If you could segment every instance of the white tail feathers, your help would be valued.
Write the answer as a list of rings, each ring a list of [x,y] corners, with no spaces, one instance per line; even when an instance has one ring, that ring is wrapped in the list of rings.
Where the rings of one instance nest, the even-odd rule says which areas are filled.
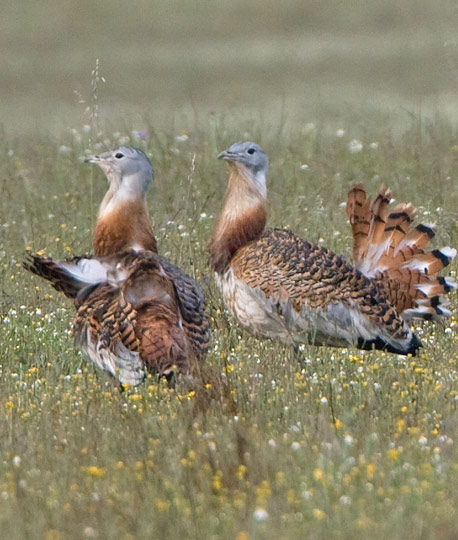
[[[446,247],[439,250],[434,250],[429,253],[421,253],[414,256],[409,260],[400,267],[412,270],[416,270],[422,273],[433,275],[449,264],[456,256],[456,250],[450,247]]]
[[[411,226],[417,212],[415,207],[410,203],[398,203],[390,214],[388,208],[392,192],[383,185],[374,203],[367,197],[364,187],[359,183],[353,187],[348,194],[347,211],[352,228],[354,240],[354,266],[368,277],[376,280],[391,303],[404,318],[419,318],[426,319],[449,316],[451,312],[444,307],[449,303],[440,295],[447,294],[458,287],[452,278],[435,276],[455,258],[457,251],[449,247],[425,252],[424,248],[435,235],[435,224],[425,224]]]
[[[446,277],[448,278],[437,278],[436,282],[430,283],[425,283],[417,284],[416,287],[419,290],[428,298],[442,294],[444,291],[449,292],[457,289],[457,285],[452,278]]]

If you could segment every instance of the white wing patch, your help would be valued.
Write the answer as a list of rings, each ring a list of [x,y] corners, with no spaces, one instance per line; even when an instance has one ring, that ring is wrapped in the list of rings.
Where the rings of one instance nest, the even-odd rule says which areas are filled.
[[[86,283],[89,285],[93,285],[107,281],[107,270],[103,264],[96,259],[86,259],[82,258],[76,263],[66,261],[58,262],[59,266],[75,279],[81,282]]]

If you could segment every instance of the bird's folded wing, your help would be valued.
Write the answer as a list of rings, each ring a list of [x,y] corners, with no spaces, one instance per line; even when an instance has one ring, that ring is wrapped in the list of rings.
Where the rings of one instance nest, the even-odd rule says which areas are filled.
[[[296,311],[300,312],[304,307],[326,311],[330,306],[342,303],[351,308],[355,308],[373,323],[385,328],[389,334],[404,334],[406,330],[402,321],[383,296],[379,287],[373,282],[351,267],[343,258],[324,248],[313,245],[288,231],[279,229],[266,229],[261,238],[241,249],[232,260],[231,264],[235,277],[251,287],[261,291],[272,301],[282,305],[289,301]]]
[[[205,354],[208,350],[210,335],[210,327],[204,298],[200,288],[196,281],[186,274],[178,267],[161,257],[160,263],[166,275],[173,283],[178,304],[181,314],[183,326],[191,342],[194,352],[199,356]]]

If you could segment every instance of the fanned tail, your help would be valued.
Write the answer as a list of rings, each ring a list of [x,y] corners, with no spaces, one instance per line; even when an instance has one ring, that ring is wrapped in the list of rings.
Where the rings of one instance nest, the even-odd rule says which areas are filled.
[[[450,311],[446,308],[449,302],[443,297],[458,287],[452,278],[435,276],[456,257],[456,250],[449,247],[425,252],[424,248],[435,235],[435,226],[431,224],[419,224],[413,228],[412,223],[417,213],[416,208],[410,203],[400,203],[388,214],[391,191],[382,185],[379,195],[373,203],[360,183],[349,190],[347,205],[347,212],[352,228],[354,243],[353,255],[355,267],[368,277],[375,279],[389,301],[404,318],[434,319],[450,315]]]
[[[347,206],[346,210],[349,217],[354,239],[353,255],[355,266],[367,275],[376,263],[381,253],[379,253],[387,221],[388,210],[387,210],[391,195],[391,191],[382,185],[379,194],[374,202],[366,196],[366,192],[362,184],[356,184],[350,191],[348,195]]]

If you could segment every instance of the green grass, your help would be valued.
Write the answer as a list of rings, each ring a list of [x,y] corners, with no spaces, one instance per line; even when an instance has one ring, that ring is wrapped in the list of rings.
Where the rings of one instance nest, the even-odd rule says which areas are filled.
[[[455,319],[444,324],[425,324],[417,329],[426,347],[416,359],[375,352],[306,347],[300,364],[281,345],[258,341],[239,329],[223,307],[212,280],[205,249],[225,188],[226,170],[215,154],[243,136],[261,142],[272,158],[269,180],[270,224],[292,227],[297,233],[349,256],[351,249],[350,230],[341,204],[352,181],[363,181],[372,192],[387,181],[398,199],[410,199],[420,207],[419,218],[439,223],[435,246],[458,244],[456,171],[458,156],[455,132],[447,122],[414,123],[398,137],[388,123],[372,128],[357,123],[343,126],[346,132],[341,138],[326,124],[283,131],[255,117],[232,120],[217,115],[186,126],[187,140],[175,140],[182,133],[173,126],[160,131],[145,123],[150,135],[146,142],[130,140],[150,153],[156,174],[148,201],[161,251],[202,282],[212,318],[213,334],[209,363],[227,379],[236,409],[216,400],[205,413],[196,410],[193,392],[169,390],[152,378],[138,388],[121,393],[73,349],[70,329],[73,306],[47,285],[21,269],[25,248],[42,249],[57,257],[89,251],[95,213],[107,184],[101,173],[78,160],[88,150],[91,133],[79,132],[58,137],[3,138],[0,152],[1,190],[1,279],[0,480],[0,526],[5,539],[60,539],[89,538],[132,539],[161,538],[294,539],[455,539],[458,522],[457,329]],[[107,147],[114,147],[119,137],[131,137],[129,128],[115,126],[120,134],[104,133]],[[353,137],[363,142],[362,152],[350,153],[347,146]]]

